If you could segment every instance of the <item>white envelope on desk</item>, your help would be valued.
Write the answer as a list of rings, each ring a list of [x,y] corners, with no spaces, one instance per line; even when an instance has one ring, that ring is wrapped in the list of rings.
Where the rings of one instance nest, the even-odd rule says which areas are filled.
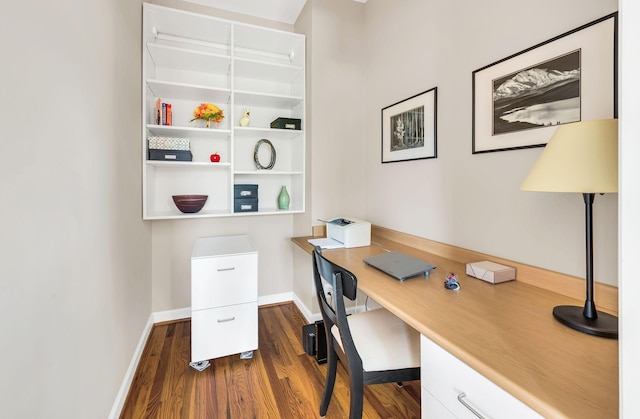
[[[344,244],[334,239],[330,238],[320,238],[318,239],[308,239],[308,242],[314,246],[319,246],[323,249],[327,249],[344,248]]]

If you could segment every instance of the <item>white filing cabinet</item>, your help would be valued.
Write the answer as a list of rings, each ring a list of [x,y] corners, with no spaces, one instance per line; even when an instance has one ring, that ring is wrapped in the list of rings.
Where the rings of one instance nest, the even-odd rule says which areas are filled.
[[[422,418],[433,418],[437,419],[452,418],[503,418],[507,419],[516,418],[542,418],[539,414],[480,374],[426,337],[421,334],[421,392]]]
[[[258,252],[247,235],[198,238],[191,253],[191,308],[192,312],[191,351],[191,362],[197,362],[234,354],[250,352],[258,348],[258,313],[257,292]]]

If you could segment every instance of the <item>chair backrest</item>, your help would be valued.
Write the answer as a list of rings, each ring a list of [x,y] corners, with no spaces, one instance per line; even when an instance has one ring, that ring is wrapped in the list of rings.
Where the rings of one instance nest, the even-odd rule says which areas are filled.
[[[328,343],[333,345],[333,341],[331,329],[333,325],[337,325],[341,337],[342,345],[347,356],[348,369],[362,372],[362,360],[358,354],[349,329],[343,296],[355,301],[357,293],[357,277],[347,270],[325,258],[322,254],[321,248],[316,247],[312,253],[314,280],[318,301],[323,319],[325,323],[325,329]],[[328,304],[322,283],[322,278],[333,287],[334,293],[333,299],[334,305]]]

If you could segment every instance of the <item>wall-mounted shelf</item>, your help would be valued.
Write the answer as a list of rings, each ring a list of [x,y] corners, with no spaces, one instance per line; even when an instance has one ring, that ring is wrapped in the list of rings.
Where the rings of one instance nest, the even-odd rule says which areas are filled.
[[[305,135],[303,130],[270,129],[270,122],[279,117],[303,119],[305,112],[305,39],[303,35],[256,26],[145,3],[143,7],[143,129],[142,136],[143,158],[143,218],[148,220],[260,215],[304,212]],[[188,162],[146,160],[148,136],[189,138],[193,160]],[[233,185],[239,183],[259,184],[259,208],[257,212],[233,213]],[[277,163],[271,171],[257,171],[253,162],[254,145],[262,138],[271,140],[277,152]],[[213,102],[225,112],[225,118],[218,128],[204,128],[202,121],[192,121],[194,108],[203,102]],[[196,214],[182,214],[173,204],[171,195],[195,193],[210,195],[204,208]],[[163,102],[172,104],[173,120],[171,126],[154,124],[155,101],[160,98]],[[286,187],[291,197],[290,210],[277,210],[277,197],[282,186]],[[250,108],[251,126],[241,128],[239,121],[245,108]],[[221,162],[209,163],[209,155],[215,152],[221,154]]]
[[[227,129],[215,129],[194,127],[170,126],[147,124],[146,127],[150,134],[158,136],[178,137],[197,138],[223,138],[227,137],[231,134],[231,130]]]
[[[191,162],[177,161],[146,160],[147,165],[162,167],[178,167],[182,166],[187,167],[199,166],[214,169],[227,169],[231,167],[231,163],[226,163],[220,162],[216,163],[200,162],[189,161]]]

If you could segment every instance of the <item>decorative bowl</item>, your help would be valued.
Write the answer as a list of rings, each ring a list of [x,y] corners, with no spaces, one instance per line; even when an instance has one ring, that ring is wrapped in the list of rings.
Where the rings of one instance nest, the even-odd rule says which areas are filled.
[[[173,195],[172,197],[174,202],[176,206],[181,212],[186,213],[197,213],[202,209],[208,198],[208,195]]]

